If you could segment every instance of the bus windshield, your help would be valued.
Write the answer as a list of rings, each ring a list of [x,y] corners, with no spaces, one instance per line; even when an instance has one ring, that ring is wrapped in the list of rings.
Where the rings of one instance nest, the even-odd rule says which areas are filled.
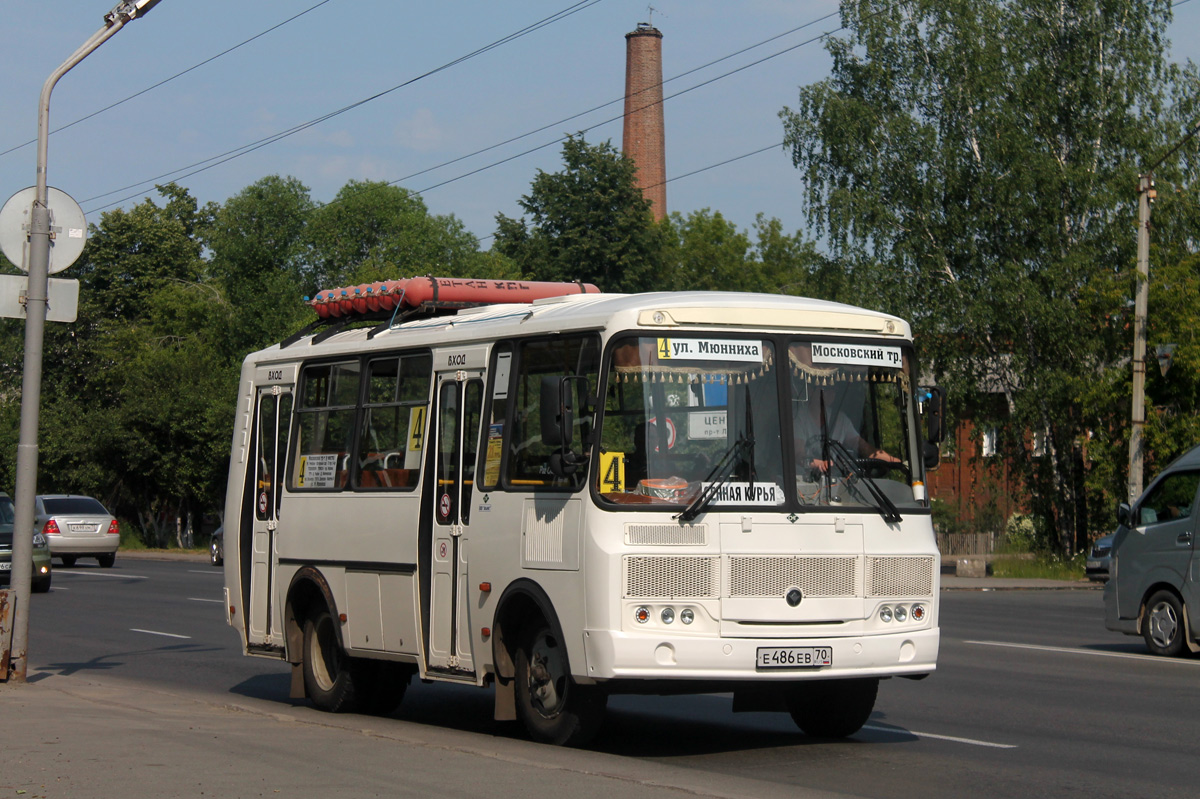
[[[913,490],[921,465],[913,461],[914,412],[911,391],[911,357],[902,347],[809,340],[778,340],[719,335],[621,339],[611,351],[607,370],[596,489],[606,503],[687,509],[683,521],[708,506],[818,509],[832,505],[871,508],[894,522],[902,509],[926,508],[923,492]]]

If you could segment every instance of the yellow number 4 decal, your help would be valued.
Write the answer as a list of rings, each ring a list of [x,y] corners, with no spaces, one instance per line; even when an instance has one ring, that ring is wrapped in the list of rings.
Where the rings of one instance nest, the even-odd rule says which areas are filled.
[[[426,406],[416,406],[410,409],[408,451],[421,451],[423,447],[424,434],[425,430]]]
[[[602,493],[619,493],[625,491],[625,454],[620,452],[607,452],[600,455],[600,489]]]

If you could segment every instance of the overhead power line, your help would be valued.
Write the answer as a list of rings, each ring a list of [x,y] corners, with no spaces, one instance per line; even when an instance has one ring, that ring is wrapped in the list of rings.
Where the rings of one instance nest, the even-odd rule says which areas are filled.
[[[503,141],[385,183],[384,186],[392,186],[517,141],[622,101],[624,96]],[[838,15],[838,12],[833,12],[799,26],[666,79],[659,86],[669,83],[767,44]],[[567,136],[560,137],[418,190],[410,190],[419,195],[472,176],[563,142]],[[792,51],[832,35],[844,29],[840,27],[816,36],[728,72],[664,97],[664,102]],[[584,128],[584,132],[623,118],[623,113]],[[340,201],[336,199],[322,207],[335,205]],[[654,102],[633,110],[635,112],[658,102]],[[111,204],[118,204],[132,198],[127,197]],[[364,189],[367,194],[378,189]]]
[[[333,0],[322,0],[314,5],[233,46],[175,74],[124,98],[50,131],[51,135],[67,129],[147,93],[212,62],[276,30],[332,1]],[[0,152],[1,157],[35,143],[38,139],[34,139]]]
[[[604,0],[581,0],[553,14],[480,48],[389,88],[338,109],[258,140],[214,156],[108,192],[85,199],[84,203],[99,200],[117,193],[143,186],[152,185],[173,175],[175,180],[181,180],[250,153],[390,94],[400,89],[516,40],[597,4]],[[137,193],[89,210],[90,212],[118,205],[137,196]]]

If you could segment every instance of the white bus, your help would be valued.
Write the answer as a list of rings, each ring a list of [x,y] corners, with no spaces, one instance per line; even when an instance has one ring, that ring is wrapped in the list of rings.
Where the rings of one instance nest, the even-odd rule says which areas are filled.
[[[856,733],[872,712],[881,678],[923,678],[935,670],[939,644],[939,560],[923,476],[940,436],[941,392],[919,390],[910,327],[900,318],[840,304],[776,295],[700,292],[606,295],[576,284],[532,284],[416,278],[409,281],[328,292],[312,303],[323,318],[290,340],[247,356],[242,369],[225,515],[226,608],[247,654],[284,660],[292,665],[292,692],[325,710],[391,713],[413,677],[494,688],[496,719],[520,719],[535,741],[578,745],[595,733],[613,693],[733,693],[733,710],[787,711],[805,733],[833,738]]]

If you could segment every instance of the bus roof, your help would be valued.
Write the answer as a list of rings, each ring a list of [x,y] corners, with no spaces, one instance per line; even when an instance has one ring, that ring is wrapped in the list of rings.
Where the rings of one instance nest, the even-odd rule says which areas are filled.
[[[381,329],[361,327],[324,335],[318,331],[283,347],[278,344],[248,356],[247,361],[277,361],[409,346],[435,346],[442,343],[488,341],[498,338],[581,330],[642,329],[668,334],[680,330],[794,332],[878,337],[901,341],[912,339],[909,323],[895,316],[840,303],[785,295],[730,292],[695,291],[633,294],[577,294],[548,298],[524,304],[498,304],[459,310],[455,313],[408,321]]]

